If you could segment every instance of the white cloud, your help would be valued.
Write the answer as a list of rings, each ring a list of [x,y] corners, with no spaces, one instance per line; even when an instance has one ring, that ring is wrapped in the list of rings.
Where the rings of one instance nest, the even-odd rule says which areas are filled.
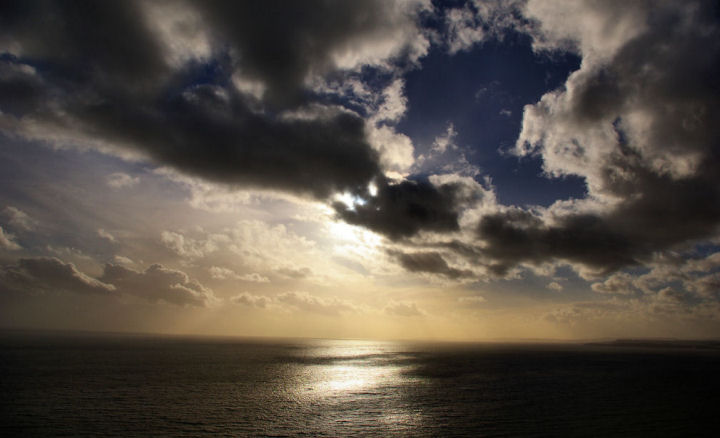
[[[367,130],[369,143],[380,153],[381,162],[386,171],[394,172],[403,175],[407,174],[409,170],[414,163],[414,147],[411,139],[404,134],[396,132],[395,128],[385,125],[378,126],[368,126]]]
[[[114,189],[119,189],[132,187],[136,185],[140,182],[140,177],[134,177],[125,173],[119,172],[110,174],[107,178],[106,181],[109,186]]]
[[[22,247],[14,241],[14,235],[7,233],[6,234],[0,226],[0,248],[8,250],[16,250]]]
[[[218,301],[211,290],[189,277],[186,273],[156,264],[152,265],[143,272],[118,265],[106,264],[102,276],[98,278],[91,277],[77,269],[74,264],[65,262],[55,257],[36,257],[34,258],[22,258],[14,265],[0,266],[0,289],[8,289],[20,293],[66,293],[104,295],[108,296],[122,294],[130,295],[154,302],[164,302],[178,305],[197,306],[207,306]]]
[[[445,23],[444,39],[450,54],[471,49],[475,44],[481,44],[491,38],[502,40],[506,32],[512,29],[519,30],[525,30],[526,26],[518,17],[525,0],[475,0],[468,2],[461,8],[453,8],[446,10],[444,19]]]
[[[161,231],[161,241],[165,246],[175,252],[179,256],[187,258],[202,258],[209,254],[218,250],[220,244],[227,241],[227,237],[219,234],[211,234],[199,239],[188,237],[180,233],[171,231]]]
[[[270,281],[268,278],[257,273],[249,273],[241,275],[230,269],[216,266],[209,267],[209,270],[212,278],[220,280],[232,279],[260,283],[267,283]]]
[[[445,133],[435,138],[431,150],[441,154],[445,153],[448,148],[455,149],[458,147],[455,144],[455,139],[457,135],[457,131],[456,131],[453,123],[448,123],[448,125]]]
[[[271,307],[274,301],[269,297],[261,295],[256,295],[245,292],[243,292],[230,299],[233,303],[245,305],[250,307],[265,308]]]
[[[154,302],[160,301],[173,304],[187,306],[198,306],[203,307],[213,304],[218,301],[211,290],[181,271],[165,267],[159,264],[153,264],[144,271],[138,271],[119,265],[106,264],[101,280],[105,283],[114,285],[118,292],[139,297]]]
[[[347,313],[354,313],[360,310],[357,306],[345,300],[334,297],[325,298],[317,296],[304,292],[293,292],[282,293],[274,297],[262,295],[257,295],[245,292],[239,294],[231,299],[232,302],[252,307],[282,309],[286,311],[300,311],[329,316],[338,316]]]
[[[111,233],[101,228],[97,230],[97,232],[98,236],[111,242],[116,242],[116,239]]]
[[[126,266],[131,266],[135,264],[135,262],[129,258],[124,256],[118,255],[113,256],[113,261],[118,264]]]
[[[37,221],[21,210],[15,207],[11,206],[7,206],[3,211],[3,216],[7,217],[7,224],[12,227],[18,230],[27,231],[33,230],[37,225]]]
[[[396,316],[407,317],[413,317],[422,316],[426,315],[426,312],[417,306],[416,302],[398,301],[391,300],[382,310],[387,314]]]
[[[555,291],[562,291],[564,288],[561,284],[555,281],[548,283],[546,287],[547,289]]]
[[[312,295],[305,292],[288,292],[280,294],[276,298],[276,302],[304,311],[326,315],[335,316],[345,313],[358,311],[357,307],[348,301],[342,300],[336,297],[328,298],[324,298]]]
[[[115,286],[91,277],[81,272],[71,263],[66,263],[54,257],[39,257],[35,258],[20,258],[16,265],[5,265],[0,270],[0,286],[23,293],[70,293],[107,295],[116,291]]]
[[[483,297],[479,295],[474,295],[472,296],[464,296],[458,297],[457,301],[463,305],[472,306],[476,306],[486,302],[487,300]]]

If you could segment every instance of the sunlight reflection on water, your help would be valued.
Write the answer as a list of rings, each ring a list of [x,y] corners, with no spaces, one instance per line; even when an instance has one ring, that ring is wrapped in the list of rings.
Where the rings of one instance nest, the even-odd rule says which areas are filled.
[[[368,394],[376,392],[380,388],[399,385],[409,379],[402,373],[409,367],[396,364],[397,352],[392,350],[393,344],[363,341],[325,341],[310,352],[311,357],[310,362],[304,371],[303,387],[315,397],[342,396],[348,396],[352,394]]]
[[[423,380],[410,372],[416,366],[406,359],[412,356],[402,351],[400,345],[392,343],[364,341],[318,341],[313,347],[303,352],[304,363],[296,380],[295,392],[299,399],[311,404],[318,403],[333,413],[331,423],[361,428],[368,427],[367,420],[372,419],[372,427],[388,427],[394,431],[416,430],[423,424],[423,415],[419,410],[410,408],[413,404],[406,399],[408,387],[422,385]]]

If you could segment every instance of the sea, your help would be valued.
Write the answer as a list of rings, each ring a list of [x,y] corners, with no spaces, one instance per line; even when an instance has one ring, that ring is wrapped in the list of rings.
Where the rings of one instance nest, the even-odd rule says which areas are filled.
[[[720,344],[715,342],[627,341],[592,343],[434,343],[307,339],[262,339],[7,331],[0,333],[0,437],[10,437],[500,437],[720,437]]]

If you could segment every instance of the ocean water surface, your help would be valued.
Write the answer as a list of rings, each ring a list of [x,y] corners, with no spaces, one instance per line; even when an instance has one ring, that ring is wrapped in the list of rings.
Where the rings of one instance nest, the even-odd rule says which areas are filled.
[[[0,436],[102,436],[125,437],[170,436],[470,436],[474,437],[553,436],[718,436],[720,423],[720,352],[715,344],[465,344],[434,344],[338,340],[284,340],[169,337],[130,335],[58,334],[31,332],[5,332],[0,335]]]

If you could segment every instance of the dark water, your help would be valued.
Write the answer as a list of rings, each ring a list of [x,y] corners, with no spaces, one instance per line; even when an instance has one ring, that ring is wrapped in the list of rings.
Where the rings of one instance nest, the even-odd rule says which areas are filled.
[[[53,335],[6,333],[0,335],[0,436],[414,436],[630,436],[720,436],[720,351],[711,349],[564,345],[432,345],[351,341],[275,341],[123,336]]]

